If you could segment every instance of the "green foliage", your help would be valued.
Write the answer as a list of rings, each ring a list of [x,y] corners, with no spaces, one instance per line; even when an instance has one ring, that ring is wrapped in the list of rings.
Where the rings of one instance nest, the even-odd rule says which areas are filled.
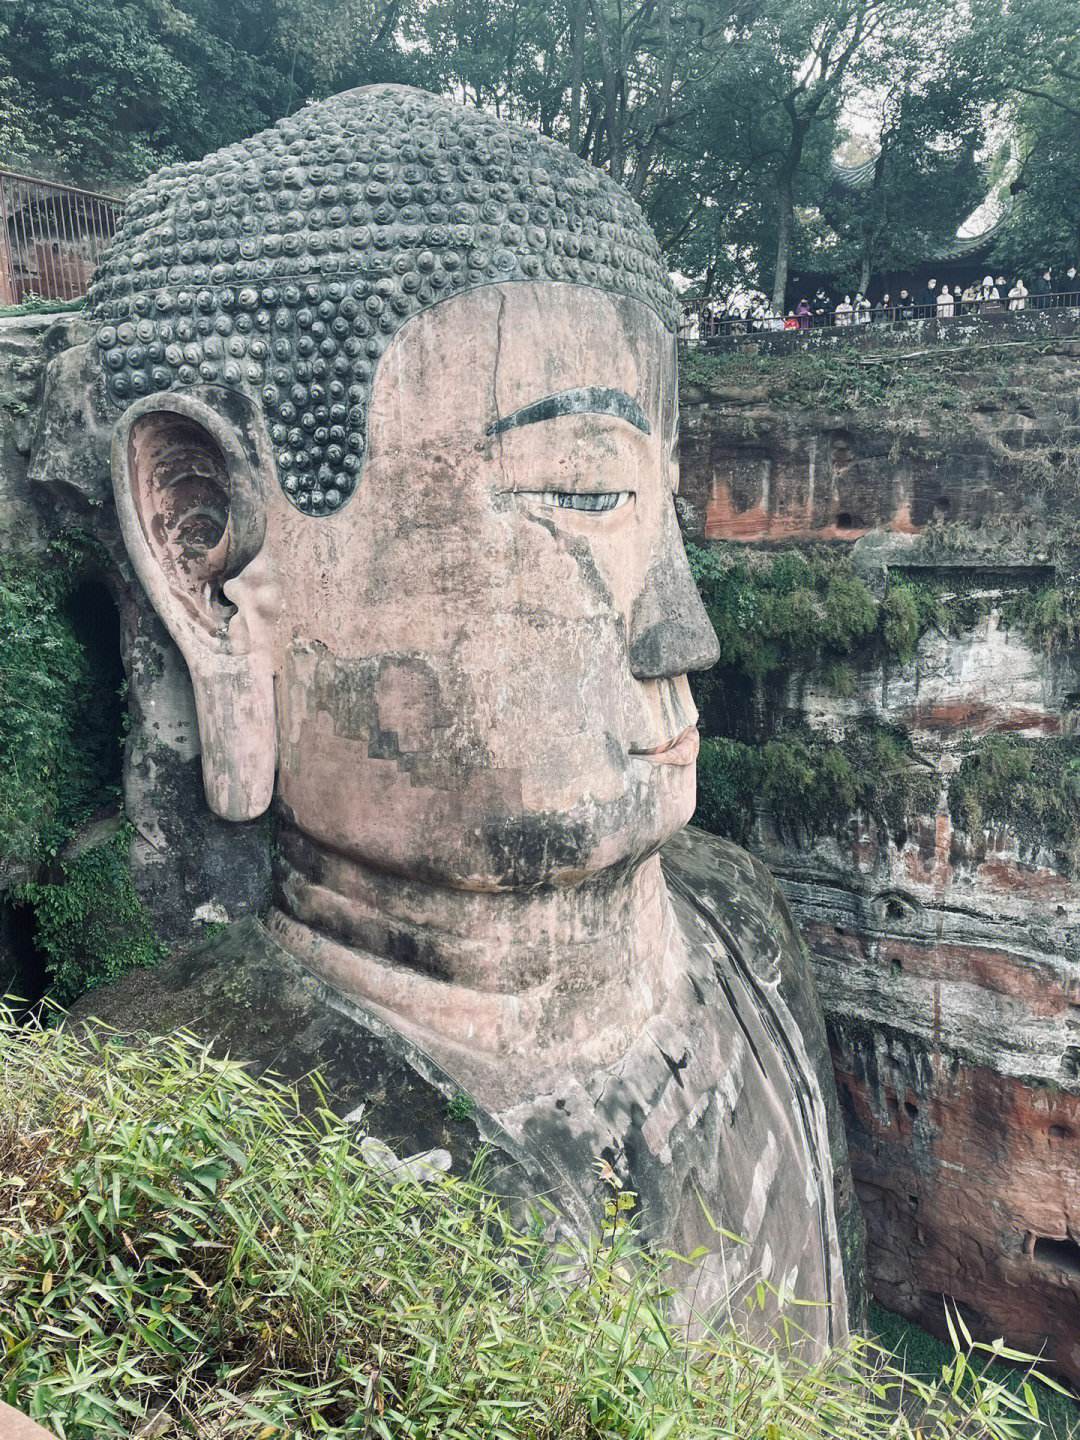
[[[759,747],[728,739],[703,738],[698,770],[698,808],[694,820],[705,828],[744,844],[750,839],[755,800],[771,815],[781,830],[797,838],[839,832],[857,812],[871,817],[898,837],[903,834],[911,816],[934,809],[938,785],[932,772],[919,764],[904,733],[865,721],[838,740],[804,726],[788,726]]]
[[[60,878],[52,881],[28,883],[16,888],[15,898],[34,907],[36,945],[44,953],[50,980],[50,998],[66,1005],[91,988],[113,981],[134,968],[155,964],[166,951],[155,937],[147,915],[134,888],[128,858],[133,832],[131,825],[123,825],[108,840],[59,863]]]
[[[949,245],[959,228],[986,196],[986,175],[976,156],[985,128],[984,84],[977,64],[946,63],[933,74],[918,54],[900,59],[870,108],[871,133],[859,136],[858,150],[865,146],[872,164],[865,182],[856,192],[834,190],[826,199],[826,208],[838,241],[831,249],[828,268],[844,288],[865,289],[870,275],[907,269],[915,256],[927,257],[934,245]]]
[[[92,665],[66,604],[93,548],[79,540],[57,543],[43,556],[0,555],[0,692],[5,698],[0,710],[0,863],[38,860],[56,854],[76,826],[100,805],[116,796],[115,786],[102,778],[114,772],[109,753],[118,741],[106,728],[114,707]]]
[[[748,387],[766,386],[772,405],[824,410],[833,413],[860,413],[873,408],[900,434],[917,418],[947,412],[940,420],[954,430],[958,416],[968,416],[978,395],[972,385],[978,380],[989,397],[1008,387],[1020,353],[1013,347],[988,345],[985,349],[939,345],[909,359],[884,347],[873,351],[836,342],[825,349],[802,349],[779,355],[736,353],[713,354],[703,350],[690,350],[680,356],[680,385]],[[1036,355],[1051,341],[1033,340],[1029,352]]]
[[[460,1091],[452,1097],[447,1105],[447,1115],[452,1120],[461,1122],[469,1120],[475,1112],[475,1104],[472,1097]]]
[[[746,845],[751,837],[754,815],[754,802],[759,790],[761,766],[758,748],[732,739],[703,736],[697,766],[698,801],[694,821],[709,831]]]
[[[1017,626],[1032,644],[1049,652],[1080,644],[1080,591],[1074,583],[1048,586],[1033,592],[1025,592],[1011,599],[1002,609],[1002,624],[1007,627]]]
[[[845,656],[874,632],[878,621],[878,606],[865,584],[852,571],[849,558],[832,551],[808,552],[789,550],[768,557],[740,550],[688,545],[687,552],[693,573],[721,644],[720,664],[735,667],[755,680],[799,662],[804,667],[818,656]]]
[[[974,37],[979,45],[978,63],[998,88],[999,112],[1010,125],[1003,176],[1013,199],[994,249],[994,270],[1008,265],[1037,275],[1049,264],[1060,275],[1067,265],[1076,263],[1080,220],[1080,200],[1074,180],[1080,160],[1080,103],[1077,96],[1077,79],[1080,74],[1080,33],[1072,0],[1024,0],[1023,4],[1007,4],[1000,0],[973,0]]]
[[[33,907],[37,945],[45,956],[54,999],[66,1004],[91,987],[158,958],[160,951],[133,886],[127,859],[132,831],[125,825],[105,842],[69,858],[57,859],[74,834],[97,811],[119,805],[121,696],[82,632],[75,594],[79,582],[102,562],[93,541],[69,537],[40,554],[0,556],[0,691],[5,698],[0,710],[0,867],[44,867],[43,873],[14,890],[15,897]]]
[[[260,130],[310,99],[363,83],[412,79],[414,67],[384,30],[383,6],[359,0],[144,0],[17,0],[0,8],[0,153],[20,155],[35,167],[80,183],[134,181],[169,160],[194,158]]]
[[[116,1037],[3,1025],[0,1034],[0,1392],[66,1440],[131,1436],[151,1414],[179,1431],[205,1437],[369,1436],[373,1440],[609,1440],[887,1440],[1034,1437],[1036,1408],[980,1373],[987,1349],[965,1339],[938,1377],[926,1384],[900,1374],[873,1343],[857,1339],[816,1366],[804,1363],[783,1341],[764,1351],[723,1327],[693,1339],[674,1324],[664,1274],[685,1262],[639,1249],[621,1194],[593,1242],[554,1249],[516,1229],[476,1184],[449,1177],[397,1182],[364,1164],[353,1127],[325,1112],[310,1121],[299,1115],[296,1091],[216,1059],[183,1035],[127,1046]]]
[[[949,807],[955,821],[973,834],[992,824],[1006,825],[1028,844],[1048,843],[1066,856],[1074,873],[1080,870],[1080,736],[1032,742],[1009,735],[991,735],[982,740],[972,753],[965,757],[949,786]]]
[[[30,293],[19,305],[0,306],[0,319],[11,318],[46,313],[54,313],[78,311],[85,307],[85,296],[68,301],[57,300]]]
[[[925,584],[891,578],[881,608],[881,627],[886,649],[903,662],[909,662],[914,658],[920,636],[932,627],[944,628],[950,625],[950,613],[941,598],[940,588]]]
[[[889,1352],[894,1355],[904,1370],[925,1379],[940,1374],[943,1367],[951,1366],[956,1354],[951,1346],[898,1315],[872,1302],[869,1316],[872,1333]],[[1040,1415],[1050,1427],[1043,1440],[1074,1440],[1080,1432],[1080,1415],[1073,1397],[1050,1392],[1040,1399]],[[1021,1396],[1027,1379],[1022,1369],[1002,1363],[988,1365],[986,1374]]]

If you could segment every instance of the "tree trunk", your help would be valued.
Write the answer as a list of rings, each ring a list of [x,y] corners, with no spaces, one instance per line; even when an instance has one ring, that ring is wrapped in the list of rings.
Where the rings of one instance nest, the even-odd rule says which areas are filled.
[[[772,301],[773,309],[780,314],[784,314],[794,223],[794,167],[786,164],[778,178],[778,230]]]
[[[868,242],[864,247],[862,256],[858,289],[866,297],[869,288],[871,276],[871,256]]]
[[[609,172],[616,181],[622,181],[625,158],[624,153],[624,122],[620,112],[620,74],[600,0],[590,0],[590,4],[601,62],[601,82],[604,110],[604,128],[607,139]]]
[[[571,0],[571,16],[572,38],[569,148],[576,154],[580,154],[581,130],[581,109],[584,61],[585,0]]]
[[[655,155],[661,131],[670,124],[672,116],[672,101],[676,59],[671,10],[671,0],[661,0],[656,21],[662,56],[661,76],[653,121],[647,141],[641,146],[628,187],[635,199],[641,200]]]

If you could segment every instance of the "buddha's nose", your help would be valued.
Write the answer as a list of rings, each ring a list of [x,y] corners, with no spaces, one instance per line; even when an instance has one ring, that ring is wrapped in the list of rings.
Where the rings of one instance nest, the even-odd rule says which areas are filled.
[[[719,643],[693,580],[672,504],[666,517],[664,539],[648,570],[643,590],[634,605],[631,617],[629,655],[632,673],[640,680],[664,678],[711,668],[720,657]]]

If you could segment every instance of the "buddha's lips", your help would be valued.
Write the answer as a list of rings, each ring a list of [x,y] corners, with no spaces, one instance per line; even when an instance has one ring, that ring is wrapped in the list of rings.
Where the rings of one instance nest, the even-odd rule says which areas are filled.
[[[687,727],[676,737],[648,750],[631,750],[631,754],[637,758],[645,759],[654,764],[684,766],[692,764],[696,760],[700,746],[700,739],[696,724]]]

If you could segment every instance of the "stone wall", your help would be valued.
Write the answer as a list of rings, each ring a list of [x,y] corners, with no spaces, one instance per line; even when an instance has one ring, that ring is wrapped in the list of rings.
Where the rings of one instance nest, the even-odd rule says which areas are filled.
[[[1048,784],[1069,787],[1062,803],[1080,806],[1080,749],[1071,749],[1080,707],[1080,627],[1063,621],[1057,631],[1005,622],[1051,592],[1073,607],[1080,561],[1080,361],[1071,343],[1023,349],[989,377],[974,363],[963,379],[970,403],[935,394],[933,380],[912,397],[829,411],[805,407],[770,389],[767,369],[735,384],[723,375],[684,394],[681,515],[691,536],[769,552],[781,543],[849,548],[855,570],[878,596],[899,579],[936,585],[949,623],[926,630],[909,661],[871,650],[853,657],[854,683],[839,696],[812,654],[786,676],[767,724],[795,721],[821,736],[840,737],[868,719],[898,728],[934,799],[895,828],[858,813],[825,835],[782,826],[761,807],[751,844],[779,878],[815,956],[847,1118],[855,1181],[867,1218],[871,1286],[884,1304],[941,1333],[943,1293],[955,1298],[975,1332],[1046,1352],[1074,1383],[1080,1378],[1080,854],[1038,810],[1037,777],[1022,823],[989,816],[967,829],[949,793],[966,758],[984,753],[989,736],[1030,741],[1034,775],[1057,756]]]

